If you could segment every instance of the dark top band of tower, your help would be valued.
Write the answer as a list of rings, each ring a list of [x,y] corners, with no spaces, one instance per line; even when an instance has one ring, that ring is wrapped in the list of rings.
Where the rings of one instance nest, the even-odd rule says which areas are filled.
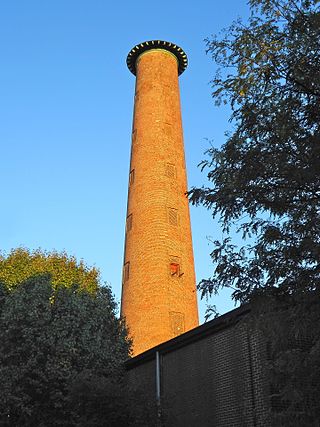
[[[132,48],[127,57],[127,65],[130,71],[136,76],[136,62],[139,56],[143,53],[149,50],[154,49],[159,49],[166,50],[170,52],[176,56],[178,63],[178,75],[181,75],[187,67],[188,63],[187,55],[182,48],[173,43],[165,41],[159,40],[152,40],[141,43],[137,45]]]

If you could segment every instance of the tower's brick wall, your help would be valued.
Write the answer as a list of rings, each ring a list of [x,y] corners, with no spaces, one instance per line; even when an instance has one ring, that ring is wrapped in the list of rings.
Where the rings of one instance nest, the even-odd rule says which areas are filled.
[[[160,49],[152,49],[141,54],[136,61],[136,81],[129,184],[121,311],[126,320],[134,345],[134,354],[140,353],[156,345],[197,326],[198,316],[192,243],[188,201],[186,196],[187,186],[179,93],[177,58],[170,52]]]

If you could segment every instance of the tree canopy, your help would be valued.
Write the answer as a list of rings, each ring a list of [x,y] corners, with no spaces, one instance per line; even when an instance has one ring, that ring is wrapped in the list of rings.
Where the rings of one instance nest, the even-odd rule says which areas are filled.
[[[89,292],[93,292],[97,289],[100,279],[99,272],[95,267],[89,268],[82,260],[78,262],[75,257],[67,255],[65,252],[48,252],[40,250],[31,251],[25,248],[18,248],[13,250],[7,255],[0,253],[0,280],[8,289],[12,289],[27,279],[35,275],[46,273],[50,274],[53,287],[61,286],[70,287],[76,283],[80,288],[85,289]]]
[[[220,148],[211,147],[201,167],[207,171],[210,184],[205,187],[192,189],[189,194],[192,203],[204,205],[218,216],[224,233],[223,239],[215,241],[211,256],[215,265],[212,276],[201,281],[198,286],[203,296],[209,296],[219,292],[220,288],[227,287],[232,288],[234,300],[241,303],[250,302],[268,343],[268,373],[271,383],[272,426],[316,426],[320,417],[319,390],[320,376],[320,145],[320,9],[319,0],[250,0],[251,15],[246,23],[238,19],[220,35],[206,40],[208,52],[219,67],[212,81],[213,96],[218,106],[221,102],[230,104],[232,129]],[[235,231],[242,234],[244,244],[238,246],[233,240]]]
[[[141,419],[137,422],[137,412],[124,382],[124,364],[130,353],[130,345],[123,322],[116,317],[117,305],[109,287],[99,285],[97,269],[91,270],[83,263],[77,263],[75,259],[59,253],[50,254],[38,251],[34,253],[19,249],[0,259],[0,376],[1,380],[0,395],[0,426],[44,426],[111,426],[144,425]]]
[[[233,129],[220,149],[212,148],[208,151],[209,158],[202,162],[202,168],[209,168],[208,177],[213,186],[191,189],[190,198],[194,204],[202,204],[219,216],[226,238],[217,243],[211,255],[216,264],[214,276],[201,282],[200,287],[204,294],[215,292],[222,286],[228,286],[234,289],[233,297],[242,302],[247,301],[252,293],[258,289],[278,288],[287,293],[298,292],[319,287],[320,267],[320,108],[320,17],[318,1],[250,0],[252,14],[246,24],[239,20],[226,29],[222,38],[207,39],[208,51],[220,68],[213,80],[213,96],[217,103],[229,102],[231,106]],[[240,249],[233,244],[230,237],[235,228],[250,240]]]

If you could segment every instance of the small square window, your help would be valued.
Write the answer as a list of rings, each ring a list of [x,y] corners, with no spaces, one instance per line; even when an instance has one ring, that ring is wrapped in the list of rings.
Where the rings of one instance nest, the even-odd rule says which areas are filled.
[[[181,261],[179,257],[175,256],[170,256],[169,267],[169,274],[171,278],[179,278],[183,276]]]
[[[175,276],[179,277],[180,273],[180,264],[173,262],[171,262],[170,265],[170,272],[171,276]]]

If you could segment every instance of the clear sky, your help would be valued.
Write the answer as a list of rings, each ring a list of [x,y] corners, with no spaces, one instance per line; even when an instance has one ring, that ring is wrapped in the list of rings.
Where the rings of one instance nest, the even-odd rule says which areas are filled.
[[[226,27],[238,16],[247,17],[248,7],[245,0],[153,1],[62,0],[1,0],[0,5],[0,127],[1,169],[0,249],[6,251],[18,246],[62,250],[100,269],[103,281],[110,283],[118,301],[120,300],[126,207],[134,85],[134,77],[127,68],[125,62],[127,54],[135,44],[152,39],[160,39],[178,43],[186,52],[189,59],[189,67],[180,78],[180,86],[189,187],[205,184],[207,178],[197,167],[209,145],[208,139],[217,147],[224,143],[224,132],[230,128],[228,107],[215,107],[211,97],[210,80],[214,75],[215,66],[210,57],[206,55],[204,39]],[[191,215],[197,280],[208,277],[213,269],[209,255],[211,247],[207,237],[221,238],[220,226],[203,207],[191,208]],[[209,301],[223,313],[235,307],[227,291]],[[206,304],[200,302],[202,320]]]

